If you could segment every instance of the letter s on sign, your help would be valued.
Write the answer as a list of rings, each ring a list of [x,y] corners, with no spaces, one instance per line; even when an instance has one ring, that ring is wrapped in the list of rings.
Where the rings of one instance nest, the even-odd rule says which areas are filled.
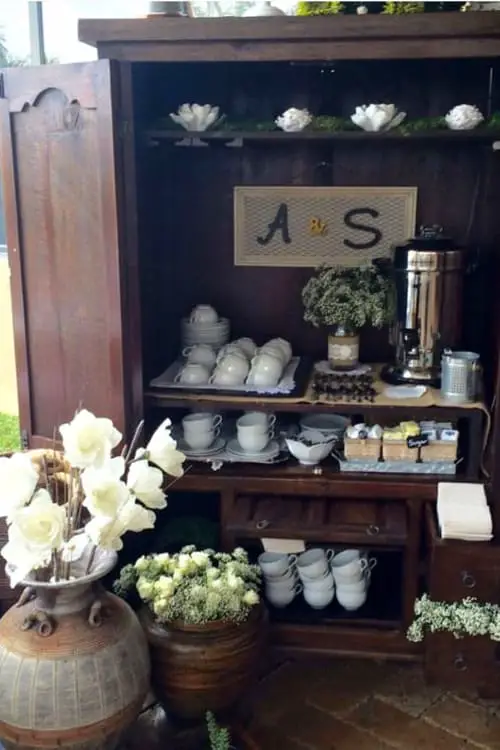
[[[354,218],[359,215],[367,215],[375,219],[379,217],[379,212],[373,209],[367,207],[349,210],[344,216],[344,224],[351,229],[367,233],[373,236],[363,241],[353,242],[348,239],[344,239],[343,244],[352,250],[364,250],[373,248],[382,240],[382,233],[378,228],[374,227],[354,221]]]

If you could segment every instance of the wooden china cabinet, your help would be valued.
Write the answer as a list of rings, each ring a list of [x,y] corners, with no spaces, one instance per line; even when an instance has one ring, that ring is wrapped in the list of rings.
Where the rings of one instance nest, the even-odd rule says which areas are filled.
[[[476,266],[466,284],[464,347],[482,352],[487,405],[500,396],[497,262],[500,245],[500,174],[493,130],[463,133],[445,131],[370,136],[364,133],[286,134],[247,131],[232,135],[237,147],[227,148],[228,138],[209,137],[204,148],[179,148],[167,115],[185,101],[217,104],[234,121],[265,121],[292,105],[347,117],[360,102],[392,101],[415,118],[441,115],[457,103],[473,103],[486,112],[500,110],[500,13],[486,13],[312,18],[83,20],[79,39],[98,47],[100,61],[82,64],[9,69],[2,74],[0,96],[0,159],[12,284],[21,423],[26,446],[44,446],[52,442],[54,426],[69,418],[79,402],[128,431],[143,414],[150,430],[167,414],[177,421],[189,407],[241,412],[242,403],[155,391],[147,385],[175,358],[180,346],[180,319],[198,302],[209,302],[231,319],[233,337],[248,335],[260,342],[275,335],[290,339],[296,352],[312,360],[324,357],[325,336],[303,322],[300,291],[311,269],[238,267],[233,264],[233,189],[235,185],[418,185],[418,222],[443,224],[456,241],[475,250]],[[360,613],[336,612],[327,616],[299,609],[273,614],[273,642],[282,650],[411,659],[426,659],[430,678],[447,681],[455,676],[490,693],[500,692],[500,671],[491,642],[468,644],[444,638],[439,651],[443,671],[436,673],[428,646],[412,644],[404,637],[416,596],[426,589],[442,599],[474,595],[498,603],[500,590],[500,553],[497,543],[443,543],[436,535],[434,509],[438,477],[341,474],[328,462],[319,474],[290,463],[265,467],[237,465],[217,471],[195,464],[175,489],[218,498],[222,543],[257,545],[262,536],[368,548],[379,558],[368,603]],[[402,409],[345,404],[332,410],[373,421],[425,418],[463,419],[460,409]],[[483,416],[475,414],[464,430],[462,473],[456,479],[479,480]],[[493,413],[487,488],[496,523],[500,520],[500,422]],[[363,331],[361,350],[365,362],[390,359],[387,332]],[[247,407],[292,414],[323,411],[326,407],[249,398]],[[459,650],[475,649],[470,668]]]

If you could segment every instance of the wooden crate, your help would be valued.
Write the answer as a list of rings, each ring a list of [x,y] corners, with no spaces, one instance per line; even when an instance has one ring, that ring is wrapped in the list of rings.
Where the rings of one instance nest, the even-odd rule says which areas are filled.
[[[429,444],[420,448],[420,457],[423,462],[445,461],[454,462],[457,458],[458,442],[454,441],[430,441]]]
[[[344,437],[344,453],[346,460],[350,461],[363,460],[370,460],[377,461],[380,459],[381,451],[381,439],[370,438],[362,439]]]
[[[382,456],[385,461],[403,461],[416,462],[418,457],[418,448],[409,448],[407,445],[406,440],[392,440],[390,441],[382,440]]]

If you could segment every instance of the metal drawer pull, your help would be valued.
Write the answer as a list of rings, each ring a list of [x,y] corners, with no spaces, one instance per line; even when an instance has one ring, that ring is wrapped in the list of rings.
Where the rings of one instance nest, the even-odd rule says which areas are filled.
[[[461,576],[462,582],[465,587],[470,589],[475,588],[476,584],[476,580],[474,576],[470,573],[467,571],[462,571]]]
[[[270,524],[269,525],[269,521],[265,520],[261,520],[256,523],[256,528],[259,530],[263,530],[267,528]]]
[[[371,524],[367,527],[366,532],[368,535],[373,536],[380,534],[380,530],[379,526]]]
[[[462,654],[460,654],[456,656],[454,660],[454,664],[455,668],[459,671],[465,671],[468,669],[466,661]]]

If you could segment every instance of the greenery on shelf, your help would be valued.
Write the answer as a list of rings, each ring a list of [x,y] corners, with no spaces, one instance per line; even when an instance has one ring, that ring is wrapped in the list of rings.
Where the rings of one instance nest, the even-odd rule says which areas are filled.
[[[209,711],[206,714],[206,718],[209,741],[211,750],[230,750],[231,746],[231,741],[229,732],[227,728],[223,728],[219,726],[213,713]]]
[[[369,323],[378,328],[391,321],[393,316],[392,285],[388,278],[375,266],[369,266],[349,268],[324,266],[319,268],[306,284],[302,292],[302,299],[304,306],[304,319],[316,327],[342,326],[351,330],[357,330]]]
[[[410,641],[417,642],[422,641],[427,633],[447,632],[453,634],[455,638],[461,638],[467,636],[487,636],[496,641],[500,641],[500,608],[497,604],[483,603],[472,597],[468,597],[459,602],[447,603],[433,600],[425,594],[420,598],[416,600],[414,608],[415,618],[407,632],[407,637]]]
[[[299,2],[296,9],[295,15],[300,16],[336,15],[343,12],[345,9],[344,3],[337,0],[332,2],[321,2],[307,1]]]
[[[21,447],[20,440],[20,429],[18,417],[2,413],[0,413],[0,452],[19,451]]]
[[[421,13],[425,11],[425,2],[406,2],[397,0],[393,2],[386,2],[384,5],[383,14],[397,15]]]

